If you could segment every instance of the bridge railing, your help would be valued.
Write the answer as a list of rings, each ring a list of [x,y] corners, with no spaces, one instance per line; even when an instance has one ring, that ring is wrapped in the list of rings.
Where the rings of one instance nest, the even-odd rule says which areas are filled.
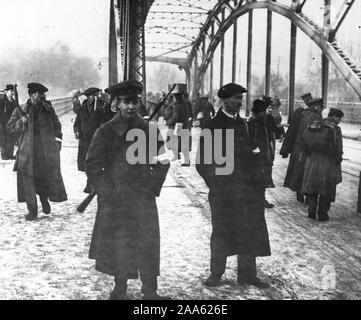
[[[361,103],[347,102],[328,102],[328,108],[336,108],[342,110],[344,113],[344,118],[341,120],[345,123],[356,124],[361,124]],[[282,114],[287,115],[288,113],[288,101],[283,99],[281,99],[281,103],[282,103],[280,110]],[[304,104],[305,103],[301,100],[295,100],[295,109],[296,109]]]
[[[64,97],[66,98],[62,98],[50,99],[50,100],[58,116],[61,116],[71,111],[72,109],[72,97]]]

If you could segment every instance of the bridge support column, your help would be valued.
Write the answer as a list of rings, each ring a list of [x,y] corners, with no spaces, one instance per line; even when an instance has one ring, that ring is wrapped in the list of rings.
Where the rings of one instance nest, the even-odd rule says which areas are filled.
[[[109,46],[108,48],[109,52],[108,75],[108,85],[110,86],[116,84],[118,81],[118,62],[117,64],[118,54],[117,38],[116,31],[116,22],[115,11],[114,0],[110,0],[110,9],[109,32]]]
[[[270,88],[271,68],[271,57],[272,49],[271,45],[272,41],[272,11],[268,10],[270,11],[267,11],[267,29],[266,50],[266,60],[265,69],[266,67],[265,74],[265,95],[268,96],[270,95]]]
[[[246,117],[250,116],[251,102],[251,95],[252,85],[251,87],[252,81],[252,58],[253,38],[253,11],[251,10],[248,15],[249,15],[248,20],[248,39],[247,60],[247,86],[248,94],[247,92],[246,111]]]
[[[210,65],[210,73],[209,94],[209,99],[212,104],[213,104],[213,86],[214,70],[213,53],[212,53]],[[213,20],[211,27],[211,39],[215,38],[214,37],[214,22]]]
[[[220,51],[220,87],[222,87],[224,82],[224,58],[225,40],[225,34],[226,33],[222,34],[221,44]],[[223,9],[222,12],[222,23],[224,22],[225,18],[225,9]]]
[[[291,22],[291,26],[290,47],[290,53],[289,76],[289,85],[288,108],[288,121],[289,123],[293,115],[294,110],[295,98],[295,78],[296,60],[296,56],[297,34],[297,26]],[[299,0],[292,0],[292,9],[296,11],[299,7]]]
[[[329,61],[328,57],[324,54],[322,54],[322,95],[325,108],[327,107],[328,97],[328,91],[329,71]],[[324,18],[323,20],[324,34],[327,40],[330,34],[331,16],[331,0],[324,0]]]
[[[233,50],[232,59],[232,82],[234,83],[236,82],[236,78],[237,60],[237,50],[238,32],[238,25],[237,20],[236,18],[233,24],[233,45],[232,52]]]
[[[127,79],[132,79],[140,81],[143,85],[144,88],[143,93],[143,102],[145,103],[146,82],[145,53],[145,36],[144,32],[145,10],[144,2],[141,0],[129,0],[129,33],[127,36],[129,40],[128,52],[129,56],[128,76]]]
[[[202,56],[201,61],[203,61],[205,56],[206,44],[206,36],[204,36],[204,38],[202,42]],[[201,94],[204,95],[205,91],[205,79],[203,79],[201,86]]]

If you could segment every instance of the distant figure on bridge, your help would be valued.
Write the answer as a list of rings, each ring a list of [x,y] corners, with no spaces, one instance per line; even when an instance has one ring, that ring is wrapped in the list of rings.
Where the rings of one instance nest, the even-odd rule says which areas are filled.
[[[287,158],[290,153],[291,153],[296,140],[300,118],[303,112],[308,109],[310,103],[313,99],[311,93],[307,93],[301,96],[304,102],[304,105],[299,107],[294,111],[292,115],[289,115],[289,126],[282,145],[280,152],[283,158]]]
[[[74,113],[77,114],[79,110],[81,107],[82,103],[80,97],[82,94],[80,90],[76,90],[73,94],[72,103],[72,108]]]
[[[292,115],[289,115],[289,126],[285,136],[285,138],[281,147],[280,154],[283,158],[287,158],[291,153],[291,156],[288,167],[293,168],[295,160],[296,154],[294,153],[298,151],[297,147],[294,151],[294,147],[296,143],[299,125],[300,120],[301,116],[305,110],[307,110],[310,105],[310,103],[313,99],[311,93],[307,93],[301,96],[305,104],[305,105],[300,107],[296,109]],[[304,198],[301,193],[297,193],[297,200],[300,202],[304,202]],[[293,149],[294,152],[292,156]]]
[[[251,117],[248,122],[250,138],[260,150],[259,159],[262,164],[265,176],[265,188],[274,188],[275,186],[272,177],[272,169],[275,156],[275,136],[279,129],[277,126],[276,122],[272,115],[266,112],[267,109],[272,102],[272,100],[264,100],[256,99],[253,104]],[[275,206],[265,199],[265,208],[272,208]]]
[[[205,282],[206,286],[218,286],[225,269],[228,256],[238,255],[238,277],[237,281],[239,285],[252,285],[262,288],[268,288],[269,284],[262,281],[257,277],[256,256],[271,256],[267,227],[264,214],[265,210],[265,181],[259,149],[249,137],[247,122],[239,116],[239,111],[242,104],[243,94],[248,91],[241,86],[234,83],[230,83],[220,88],[217,95],[222,101],[222,106],[217,113],[206,125],[205,129],[210,130],[213,139],[219,128],[222,133],[222,143],[221,148],[222,154],[226,155],[226,133],[229,128],[234,135],[234,171],[228,175],[217,175],[217,169],[225,166],[217,163],[213,147],[211,154],[213,159],[203,159],[208,154],[205,150],[212,142],[204,140],[201,136],[198,151],[196,169],[205,182],[209,189],[209,200],[211,211],[212,224],[210,269],[211,273]]]
[[[276,124],[279,129],[276,134],[275,137],[276,141],[280,139],[281,143],[285,135],[285,131],[283,126],[282,123],[282,115],[280,109],[280,108],[282,104],[277,94],[275,96],[272,100],[272,104],[269,106],[268,111],[273,117],[275,119],[276,123]]]
[[[188,147],[181,143],[180,129],[188,129],[190,130],[188,110],[188,107],[184,99],[184,93],[186,89],[184,84],[177,84],[173,92],[174,101],[171,103],[169,103],[164,111],[164,119],[169,129],[168,134],[169,137],[177,136],[177,138],[167,141],[167,147],[171,149],[174,154],[173,160],[181,159],[180,153],[182,152],[184,157],[184,161],[181,166],[189,166],[190,162],[189,149],[191,146]],[[172,145],[173,140],[179,142],[175,145]]]
[[[304,197],[302,194],[302,186],[304,170],[304,159],[300,159],[300,144],[302,136],[305,130],[311,122],[316,121],[321,121],[322,117],[321,113],[323,108],[323,102],[322,98],[318,98],[307,102],[309,107],[300,114],[300,118],[297,125],[297,131],[291,153],[291,155],[284,183],[284,186],[296,192],[298,202],[304,202]],[[287,136],[284,142],[284,144],[287,140]],[[283,156],[285,155],[281,153]]]
[[[104,99],[99,99],[98,96],[102,90],[98,88],[92,87],[85,90],[84,95],[88,98],[83,103],[81,107],[78,111],[76,117],[73,127],[75,138],[79,140],[77,163],[79,171],[85,172],[84,163],[89,146],[97,128],[102,124],[110,120],[114,114],[106,104]],[[87,182],[83,192],[90,193],[91,191],[91,187],[88,181]]]
[[[5,89],[5,94],[0,100],[0,124],[3,137],[1,145],[1,158],[4,160],[11,160],[15,159],[14,154],[14,146],[16,142],[16,136],[8,132],[6,126],[11,117],[12,114],[16,107],[16,103],[14,97],[14,87],[12,84],[8,84]]]
[[[28,83],[28,92],[30,97],[20,109],[16,108],[11,117],[7,125],[8,131],[17,135],[19,148],[13,171],[17,171],[18,202],[26,202],[29,213],[25,216],[26,220],[33,220],[37,219],[38,213],[38,208],[36,194],[40,195],[40,201],[42,205],[42,209],[45,214],[49,214],[52,210],[48,201],[61,202],[67,200],[67,196],[64,185],[61,173],[60,160],[60,153],[62,142],[62,127],[54,109],[49,101],[46,100],[45,93],[49,90],[40,83]]]
[[[341,166],[343,151],[342,134],[341,129],[338,125],[345,114],[340,110],[331,108],[327,118],[322,121],[312,121],[306,129],[301,139],[300,148],[302,155],[305,159],[304,172],[302,188],[302,194],[306,195],[308,199],[308,216],[312,219],[316,219],[316,212],[318,221],[325,221],[329,220],[328,212],[330,208],[331,203],[335,201],[336,191],[336,187],[342,180],[342,175]]]
[[[96,260],[96,270],[114,277],[115,286],[110,296],[111,300],[126,300],[127,283],[129,279],[141,279],[143,299],[156,300],[162,300],[167,298],[157,295],[157,278],[160,272],[160,241],[159,224],[156,199],[159,195],[170,164],[163,164],[159,162],[151,163],[147,152],[145,164],[129,164],[127,156],[128,149],[134,142],[126,140],[127,133],[132,129],[142,130],[146,137],[146,148],[149,149],[149,136],[151,127],[159,135],[159,131],[155,124],[145,122],[137,113],[143,88],[140,82],[133,80],[129,80],[110,87],[108,91],[111,95],[112,107],[120,110],[113,119],[100,127],[96,132],[89,149],[85,163],[86,173],[98,197],[98,208],[90,248],[89,257]],[[164,141],[155,141],[157,151],[164,147]]]
[[[198,100],[196,101],[194,105],[193,116],[193,122],[194,124],[197,120],[199,122],[199,126],[200,128],[204,128],[206,124],[215,114],[215,110],[213,106],[208,100],[208,95],[203,95],[205,96],[200,96]]]

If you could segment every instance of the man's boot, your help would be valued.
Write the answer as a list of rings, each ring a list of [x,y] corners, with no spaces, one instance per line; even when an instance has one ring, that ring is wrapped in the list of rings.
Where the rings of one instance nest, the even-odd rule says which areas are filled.
[[[34,203],[27,203],[27,207],[29,212],[25,217],[26,220],[28,221],[32,221],[37,219],[38,209],[36,200]]]
[[[109,300],[126,300],[127,283],[127,279],[119,277],[115,277],[114,282],[115,282],[115,286],[113,290],[110,294]]]
[[[300,193],[297,192],[296,197],[297,195],[297,201],[303,203],[304,201],[304,196]]]
[[[206,280],[204,283],[206,286],[211,287],[215,287],[219,285],[221,278],[222,277],[217,275],[211,274]]]
[[[313,194],[311,195],[307,195],[308,207],[308,217],[311,219],[316,220],[316,213],[317,209],[318,195]]]
[[[48,200],[48,196],[42,195],[40,195],[40,200],[42,207],[43,213],[46,214],[50,214],[51,210],[50,204],[49,204]]]
[[[158,295],[157,290],[157,277],[148,277],[146,278],[141,278],[142,284],[141,292],[143,293],[143,300],[171,300],[171,298],[167,296],[162,296]]]
[[[252,285],[257,287],[261,289],[266,289],[270,287],[268,283],[263,281],[257,277],[256,258],[250,255],[238,254],[237,259],[238,268],[237,271],[237,283],[242,286],[245,285]]]
[[[330,208],[330,202],[328,199],[328,198],[320,196],[319,202],[318,217],[318,221],[323,222],[328,221],[329,219],[328,211]]]

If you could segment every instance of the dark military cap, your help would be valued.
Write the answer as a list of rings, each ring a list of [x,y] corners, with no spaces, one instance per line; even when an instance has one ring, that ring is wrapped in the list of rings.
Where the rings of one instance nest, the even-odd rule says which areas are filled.
[[[267,102],[263,100],[257,99],[255,100],[254,100],[252,109],[251,110],[253,113],[258,114],[262,112],[266,111],[267,107],[269,106]]]
[[[262,99],[264,100],[262,101],[265,101],[267,105],[267,107],[273,104],[273,99],[271,97],[263,95]]]
[[[133,80],[126,80],[128,81],[121,82],[108,88],[108,92],[111,96],[111,99],[113,99],[117,96],[135,95],[139,95],[141,94],[143,90],[143,86],[142,85],[139,81]]]
[[[303,94],[301,97],[303,101],[308,101],[313,99],[312,94],[310,93],[305,93],[307,94]]]
[[[344,116],[344,112],[342,110],[334,108],[331,108],[328,114],[328,117],[338,117],[342,118]]]
[[[313,99],[309,102],[311,106],[323,106],[323,98],[315,98]]]
[[[238,94],[242,94],[248,91],[243,87],[237,84],[233,83],[229,83],[220,88],[218,92],[218,97],[222,99],[226,99]]]
[[[7,84],[5,89],[6,91],[10,90],[14,90],[14,85],[10,84]]]
[[[101,89],[95,87],[91,87],[87,89],[86,89],[83,94],[88,97],[92,95],[94,95],[101,91]]]
[[[39,83],[30,83],[26,86],[28,87],[28,91],[29,95],[33,95],[31,94],[38,92],[41,94],[42,94],[48,91],[48,88],[47,88],[43,85]]]

